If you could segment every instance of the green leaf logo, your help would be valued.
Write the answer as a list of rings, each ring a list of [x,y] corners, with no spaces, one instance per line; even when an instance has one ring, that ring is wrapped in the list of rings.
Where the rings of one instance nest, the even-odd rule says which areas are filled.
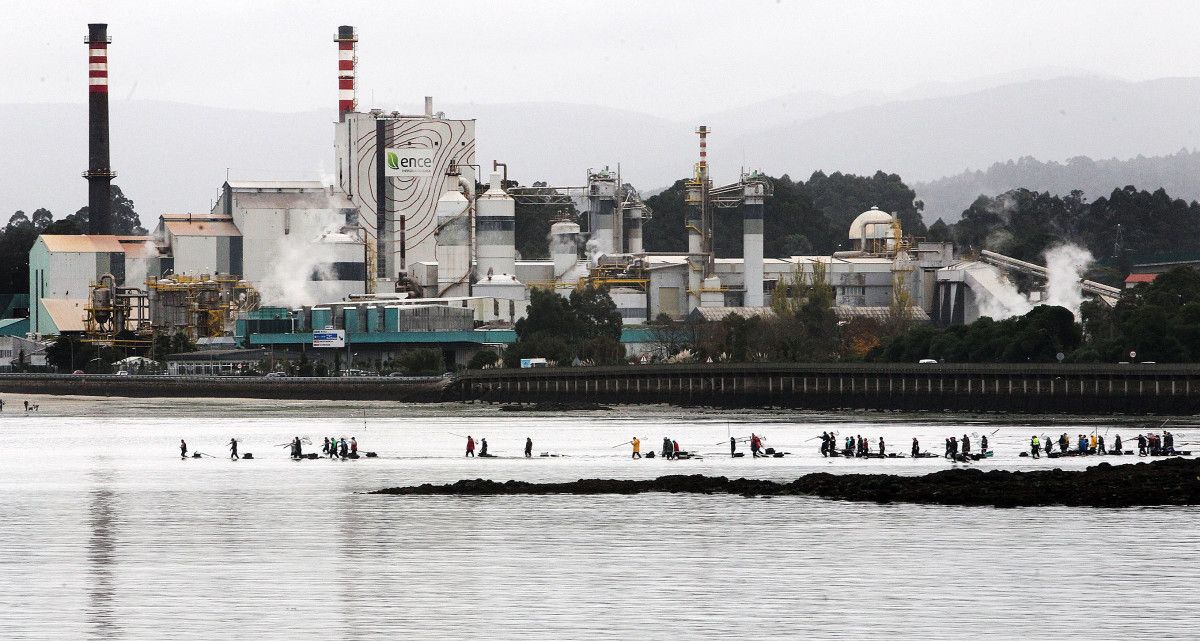
[[[386,154],[386,160],[388,167],[394,170],[399,170],[399,162],[398,157],[395,152],[388,151]]]

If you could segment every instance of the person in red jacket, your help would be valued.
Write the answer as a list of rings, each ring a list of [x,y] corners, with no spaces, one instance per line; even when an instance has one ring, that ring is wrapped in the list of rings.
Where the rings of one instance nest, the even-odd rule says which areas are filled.
[[[465,456],[474,457],[475,447],[475,443],[473,438],[469,434],[467,438],[467,443]]]
[[[680,451],[680,447],[677,441],[673,440],[672,442],[673,454],[673,458],[678,458]]]

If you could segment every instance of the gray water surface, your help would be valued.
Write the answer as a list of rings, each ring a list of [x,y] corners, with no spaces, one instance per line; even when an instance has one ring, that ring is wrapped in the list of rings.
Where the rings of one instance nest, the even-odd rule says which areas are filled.
[[[502,479],[644,478],[675,472],[787,479],[815,470],[922,473],[950,467],[946,460],[826,461],[807,439],[827,428],[887,437],[904,451],[914,435],[933,445],[949,434],[990,433],[998,455],[985,465],[1012,468],[1084,466],[1083,462],[1018,459],[1030,432],[1076,434],[1077,424],[1029,424],[1013,420],[688,412],[664,408],[562,417],[498,413],[491,410],[372,405],[366,420],[354,409],[232,403],[191,407],[181,401],[139,402],[128,418],[110,408],[68,408],[67,416],[0,414],[0,440],[6,453],[0,471],[0,639],[111,639],[673,639],[876,638],[903,639],[1197,639],[1196,508],[1112,509],[1043,508],[1009,509],[860,504],[793,497],[754,499],[716,495],[404,497],[361,494],[381,487],[479,477]],[[290,462],[276,442],[353,434],[379,460]],[[647,437],[646,452],[668,435],[708,455],[701,461],[631,461],[621,442],[634,434]],[[793,456],[763,461],[728,458],[725,438],[754,430]],[[498,460],[463,460],[458,433],[486,437]],[[258,460],[229,461],[221,445],[236,435]],[[526,435],[534,437],[535,449],[565,456],[527,460],[518,455]],[[178,459],[178,439],[219,458]],[[1101,423],[1099,429],[1134,431],[1127,423]]]

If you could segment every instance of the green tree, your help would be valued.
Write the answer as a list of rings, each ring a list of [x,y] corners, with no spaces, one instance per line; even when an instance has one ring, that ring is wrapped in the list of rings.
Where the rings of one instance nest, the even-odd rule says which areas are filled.
[[[148,233],[141,223],[140,218],[135,210],[133,201],[123,194],[119,186],[112,184],[111,189],[111,197],[114,233],[118,235],[144,235]],[[66,218],[82,230],[88,230],[89,207],[85,205]]]
[[[505,366],[515,367],[522,358],[542,357],[567,366],[577,360],[599,359],[610,363],[616,350],[612,344],[619,345],[622,359],[624,354],[620,341],[622,322],[619,312],[606,289],[589,286],[574,290],[567,299],[550,290],[535,288],[530,291],[530,305],[526,317],[517,321],[515,328],[518,340],[504,352]],[[607,343],[597,338],[607,339]]]
[[[467,365],[468,369],[482,369],[493,366],[500,360],[500,356],[495,352],[489,349],[483,349],[473,354]]]

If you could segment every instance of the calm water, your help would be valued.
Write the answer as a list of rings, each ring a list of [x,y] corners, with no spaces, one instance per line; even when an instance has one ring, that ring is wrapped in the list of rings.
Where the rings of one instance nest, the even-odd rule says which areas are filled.
[[[906,452],[914,434],[938,452],[945,435],[988,434],[998,455],[983,467],[1076,467],[1085,462],[1017,459],[1031,434],[1091,431],[1132,436],[1134,425],[1092,420],[1083,428],[1059,418],[1027,424],[1008,419],[685,412],[663,408],[561,417],[498,413],[490,409],[331,404],[43,399],[38,417],[13,411],[10,397],[0,430],[6,454],[0,472],[0,639],[329,638],[632,639],[763,638],[1197,638],[1197,509],[986,509],[844,503],[802,498],[747,499],[726,496],[644,495],[628,497],[390,497],[359,494],[385,486],[475,478],[545,480],[697,473],[788,479],[813,470],[923,473],[951,466],[944,460],[841,461],[820,459],[811,437],[826,429],[884,438]],[[379,460],[291,462],[275,444],[326,435],[353,436]],[[646,452],[668,435],[709,457],[694,461],[630,460],[622,441],[644,436]],[[744,435],[753,430],[793,456],[768,461],[727,457],[727,434]],[[463,460],[457,433],[487,437],[496,460]],[[230,462],[222,445],[232,436],[259,460]],[[536,449],[565,456],[527,460],[518,456],[528,434]],[[179,460],[178,439],[217,458]],[[1181,424],[1176,437],[1185,442],[1192,428]]]

